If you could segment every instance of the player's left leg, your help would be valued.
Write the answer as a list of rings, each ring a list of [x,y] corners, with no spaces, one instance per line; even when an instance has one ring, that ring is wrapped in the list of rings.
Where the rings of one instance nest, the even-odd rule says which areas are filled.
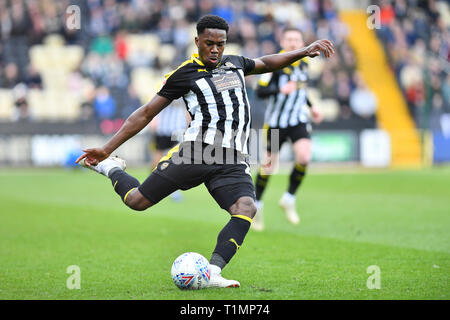
[[[252,229],[256,231],[260,231],[264,230],[264,223],[263,210],[264,204],[262,198],[264,192],[267,186],[270,176],[275,172],[278,167],[279,150],[284,142],[286,141],[288,132],[286,129],[274,128],[267,127],[266,146],[266,153],[265,164],[259,167],[254,183],[255,185],[256,199],[255,204],[257,208],[256,214],[253,220]]]
[[[297,212],[296,207],[296,199],[295,195],[303,181],[305,177],[307,171],[307,167],[310,161],[311,157],[311,140],[308,138],[301,138],[293,143],[293,148],[295,156],[295,163],[293,168],[290,174],[289,179],[288,190],[283,195],[280,201],[280,206],[285,210],[286,216],[289,222],[293,224],[297,224],[300,222],[300,218]]]
[[[308,138],[303,138],[298,140],[293,144],[293,148],[295,156],[295,165],[291,173],[289,183],[288,192],[291,194],[295,194],[300,186],[305,176],[308,165],[311,159],[311,140]]]

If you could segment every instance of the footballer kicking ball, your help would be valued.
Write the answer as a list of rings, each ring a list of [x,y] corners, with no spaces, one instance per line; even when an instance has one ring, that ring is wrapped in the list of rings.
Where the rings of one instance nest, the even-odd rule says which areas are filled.
[[[200,254],[193,252],[187,252],[177,257],[173,263],[171,271],[172,278],[175,284],[179,289],[186,290],[196,290],[204,288],[208,285],[210,278],[210,266],[208,261],[205,257]]]

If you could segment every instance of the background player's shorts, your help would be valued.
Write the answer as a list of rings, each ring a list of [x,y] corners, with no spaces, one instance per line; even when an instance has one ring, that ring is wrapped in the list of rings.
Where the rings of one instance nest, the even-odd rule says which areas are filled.
[[[268,128],[267,139],[267,151],[272,152],[272,142],[273,130],[279,130],[279,144],[278,142],[279,149],[273,152],[278,152],[283,144],[289,139],[293,143],[302,138],[309,139],[311,138],[311,131],[312,131],[310,123],[299,123],[298,125],[290,127],[284,128]]]
[[[156,135],[155,138],[155,146],[156,150],[167,150],[178,144],[178,141],[173,141],[171,136]]]
[[[210,193],[222,209],[227,210],[241,197],[246,196],[255,199],[255,192],[253,183],[248,164],[244,161],[232,164],[194,164],[190,162],[182,163],[178,161],[174,161],[179,153],[183,151],[183,147],[189,147],[183,143],[177,150],[169,152],[168,156],[162,158],[152,173],[138,188],[141,193],[154,205],[170,194],[178,189],[185,190],[192,188],[204,183]]]

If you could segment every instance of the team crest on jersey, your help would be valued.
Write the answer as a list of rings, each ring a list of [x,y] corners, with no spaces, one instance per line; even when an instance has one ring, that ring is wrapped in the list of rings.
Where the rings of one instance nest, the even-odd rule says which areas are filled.
[[[159,170],[163,171],[164,170],[168,167],[169,163],[168,161],[165,161],[159,164]]]
[[[227,67],[232,68],[236,68],[236,66],[232,63],[228,61],[228,63],[227,61],[224,65]]]
[[[232,69],[236,69],[237,67],[232,63],[228,61],[229,62],[225,62],[224,65],[222,65],[218,67],[213,70],[212,69],[212,73],[217,74],[223,74],[227,72],[225,71]]]

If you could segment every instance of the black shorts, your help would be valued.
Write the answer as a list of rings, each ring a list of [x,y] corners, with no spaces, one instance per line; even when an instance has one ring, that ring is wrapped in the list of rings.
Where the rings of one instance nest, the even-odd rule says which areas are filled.
[[[298,125],[290,127],[282,128],[273,128],[269,127],[267,134],[267,151],[272,152],[272,140],[274,135],[274,130],[278,130],[278,148],[273,151],[274,153],[278,152],[281,148],[282,144],[286,142],[288,138],[293,143],[302,138],[307,139],[311,139],[311,125],[308,123],[299,123]],[[277,145],[275,142],[275,146]]]
[[[178,155],[186,148],[190,148],[190,143],[183,143],[170,150],[167,156],[163,157],[151,174],[138,188],[141,193],[154,205],[178,189],[187,190],[204,183],[210,193],[221,208],[228,211],[229,209],[240,197],[247,196],[255,199],[255,191],[249,167],[245,160],[230,164],[211,164],[199,163],[195,164],[189,161],[182,163],[176,161]]]
[[[156,135],[155,138],[155,146],[156,150],[158,150],[162,151],[167,150],[173,147],[177,144],[178,144],[178,141],[174,141],[171,136]]]

